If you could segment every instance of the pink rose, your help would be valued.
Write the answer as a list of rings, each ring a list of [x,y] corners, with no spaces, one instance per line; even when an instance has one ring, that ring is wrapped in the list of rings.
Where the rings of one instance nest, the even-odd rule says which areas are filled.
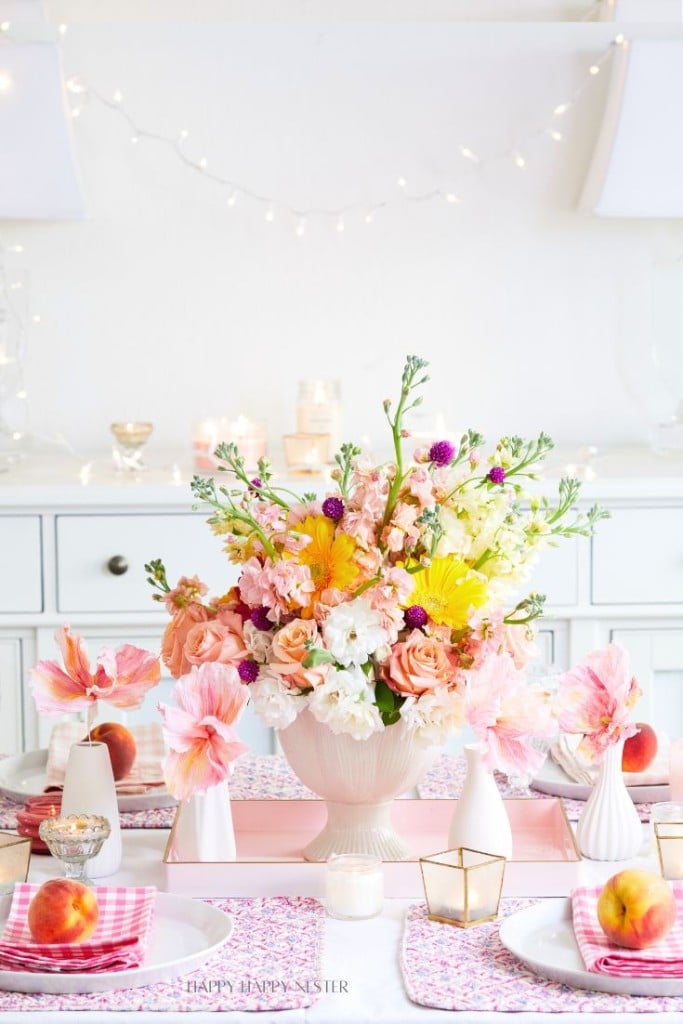
[[[516,625],[512,624],[506,624],[503,630],[503,647],[512,657],[516,669],[520,670],[525,668],[530,661],[539,654],[535,641],[536,634],[532,626],[525,624]]]
[[[327,669],[324,665],[313,669],[305,669],[302,663],[309,653],[306,643],[312,641],[318,646],[320,638],[316,622],[312,620],[294,619],[278,631],[273,638],[270,660],[271,667],[279,673],[286,685],[295,688],[307,689],[320,685]]]
[[[190,664],[197,665],[207,662],[226,664],[236,664],[247,656],[247,653],[243,638],[242,621],[239,615],[229,610],[222,610],[216,619],[198,623],[189,630],[185,642],[185,657]]]
[[[210,614],[208,609],[198,602],[192,602],[185,607],[178,608],[167,626],[163,635],[161,651],[162,659],[175,679],[190,672],[191,664],[187,659],[184,651],[186,639],[189,632],[196,624],[207,621]]]
[[[388,686],[398,693],[415,696],[443,685],[449,685],[454,682],[457,665],[445,644],[431,637],[426,636],[419,630],[415,628],[405,642],[394,645],[390,658],[384,667],[384,677]]]

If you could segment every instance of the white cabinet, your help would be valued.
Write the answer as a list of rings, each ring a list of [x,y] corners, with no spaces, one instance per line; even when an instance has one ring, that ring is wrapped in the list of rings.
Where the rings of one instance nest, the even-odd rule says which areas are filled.
[[[616,605],[651,603],[656,605],[683,603],[683,506],[671,508],[620,508],[613,510],[611,518],[601,524],[592,542],[592,602],[597,605],[611,604]]]
[[[1,515],[0,517],[0,613],[24,613],[41,612],[43,605],[41,517],[37,515]]]
[[[611,639],[626,648],[630,653],[632,670],[643,691],[637,712],[639,720],[647,721],[658,730],[672,737],[683,737],[683,623],[678,626],[658,626],[642,623],[638,626],[616,627],[611,632]]]
[[[24,722],[25,710],[24,702],[28,695],[23,684],[28,670],[34,662],[35,652],[32,632],[27,630],[10,633],[0,632],[0,752],[7,754],[19,753],[27,747]]]

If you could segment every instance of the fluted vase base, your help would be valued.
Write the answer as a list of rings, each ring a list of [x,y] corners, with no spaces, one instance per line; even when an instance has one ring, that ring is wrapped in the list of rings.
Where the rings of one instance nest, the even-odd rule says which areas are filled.
[[[324,829],[304,850],[304,858],[309,861],[327,860],[333,854],[373,854],[384,860],[409,860],[413,855],[411,848],[395,831],[391,819],[391,802],[368,805],[356,805],[342,804],[326,801],[328,820]]]

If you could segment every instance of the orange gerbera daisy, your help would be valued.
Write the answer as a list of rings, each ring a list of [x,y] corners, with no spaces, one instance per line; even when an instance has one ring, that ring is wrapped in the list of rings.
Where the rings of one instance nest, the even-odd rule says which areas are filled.
[[[310,542],[295,555],[299,562],[309,567],[315,590],[311,595],[310,606],[302,612],[303,617],[311,617],[314,605],[324,591],[330,588],[346,591],[359,573],[359,569],[351,559],[357,547],[352,538],[342,532],[335,535],[336,524],[325,516],[309,516],[296,526],[297,533],[310,537]]]

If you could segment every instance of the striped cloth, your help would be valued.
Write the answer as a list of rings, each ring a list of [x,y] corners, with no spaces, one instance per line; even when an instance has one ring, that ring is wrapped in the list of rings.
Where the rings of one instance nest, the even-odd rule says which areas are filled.
[[[158,722],[126,726],[133,735],[136,745],[136,758],[128,775],[116,783],[116,789],[119,794],[138,794],[146,792],[150,787],[164,785],[164,780],[161,765],[165,752],[162,729]],[[88,731],[82,722],[59,722],[53,727],[48,748],[46,791],[63,787],[65,771],[71,745],[84,739]]]
[[[137,967],[143,962],[152,927],[156,889],[152,887],[129,888],[119,887],[95,887],[91,890],[97,899],[99,914],[97,927],[90,939],[81,943],[40,944],[33,940],[29,931],[27,917],[29,904],[40,888],[38,884],[20,883],[16,885],[7,922],[0,938],[0,969],[7,970],[71,972],[111,972]]]
[[[602,887],[581,887],[572,891],[572,903],[574,934],[587,971],[618,977],[683,978],[683,882],[675,882],[672,886],[678,909],[677,919],[668,934],[657,944],[641,950],[631,949],[610,944],[597,918],[597,901]]]

